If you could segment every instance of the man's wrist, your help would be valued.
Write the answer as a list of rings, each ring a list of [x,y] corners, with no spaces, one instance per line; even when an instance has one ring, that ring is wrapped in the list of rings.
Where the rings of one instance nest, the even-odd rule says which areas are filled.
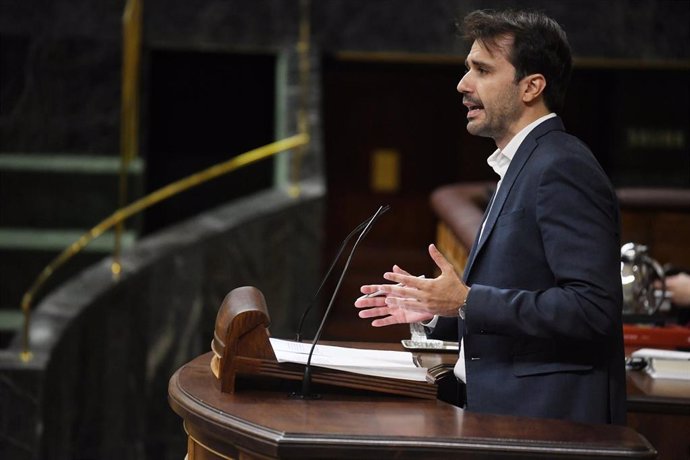
[[[461,306],[459,307],[458,312],[459,317],[464,320],[465,318],[466,311],[468,298],[469,296],[470,288],[468,288],[465,297]]]

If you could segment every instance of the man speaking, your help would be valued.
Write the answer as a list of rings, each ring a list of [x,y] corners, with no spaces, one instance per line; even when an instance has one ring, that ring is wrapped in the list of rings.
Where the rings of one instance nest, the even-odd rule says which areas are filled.
[[[469,256],[462,279],[433,244],[428,251],[442,274],[435,278],[417,278],[396,265],[383,277],[394,284],[373,284],[360,287],[363,295],[383,291],[383,296],[359,298],[355,303],[361,318],[372,318],[375,327],[420,321],[433,329],[430,337],[461,341],[461,351],[454,371],[466,400],[457,403],[474,412],[564,419],[593,423],[625,424],[625,386],[620,269],[619,213],[614,189],[590,150],[580,141],[567,133],[557,113],[562,106],[573,63],[566,35],[556,22],[540,13],[508,11],[475,11],[464,18],[463,33],[472,43],[466,62],[467,70],[457,87],[467,111],[467,132],[494,139],[498,149],[486,160],[500,178]]]

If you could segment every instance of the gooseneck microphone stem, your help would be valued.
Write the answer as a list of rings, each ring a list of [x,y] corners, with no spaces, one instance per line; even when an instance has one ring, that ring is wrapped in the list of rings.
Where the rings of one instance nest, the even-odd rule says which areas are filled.
[[[368,219],[359,224],[355,229],[351,231],[343,241],[338,249],[336,255],[328,269],[327,272],[308,306],[304,311],[300,319],[296,335],[296,341],[301,343],[302,339],[301,333],[306,317],[313,307],[318,297],[318,296],[329,277],[347,244],[353,236],[365,227],[370,222],[371,218]],[[387,206],[381,213],[385,212],[388,208]]]
[[[374,215],[368,221],[366,225],[359,235],[353,246],[347,259],[320,324],[313,340],[307,362],[304,371],[302,383],[302,391],[299,397],[305,399],[318,399],[320,396],[311,393],[311,361],[316,345],[320,338],[325,324],[334,303],[336,297],[350,264],[355,251],[359,243],[370,230],[379,216],[389,209],[389,206],[380,206]]]

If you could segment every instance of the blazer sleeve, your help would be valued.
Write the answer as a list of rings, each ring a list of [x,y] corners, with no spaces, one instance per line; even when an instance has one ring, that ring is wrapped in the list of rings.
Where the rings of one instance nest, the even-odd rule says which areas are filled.
[[[435,327],[427,334],[428,338],[449,341],[459,341],[459,318],[443,317],[439,317]]]

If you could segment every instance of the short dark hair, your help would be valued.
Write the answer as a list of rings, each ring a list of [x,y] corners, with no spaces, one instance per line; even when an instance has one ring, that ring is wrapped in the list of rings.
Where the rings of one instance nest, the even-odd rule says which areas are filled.
[[[546,78],[546,87],[543,94],[546,107],[553,112],[562,109],[572,68],[572,60],[570,48],[565,32],[557,22],[542,13],[536,12],[508,10],[503,11],[479,10],[468,14],[461,25],[464,38],[495,48],[497,44],[497,40],[504,36],[513,36],[513,44],[507,58],[516,69],[516,82],[528,75],[535,73],[541,73]]]

